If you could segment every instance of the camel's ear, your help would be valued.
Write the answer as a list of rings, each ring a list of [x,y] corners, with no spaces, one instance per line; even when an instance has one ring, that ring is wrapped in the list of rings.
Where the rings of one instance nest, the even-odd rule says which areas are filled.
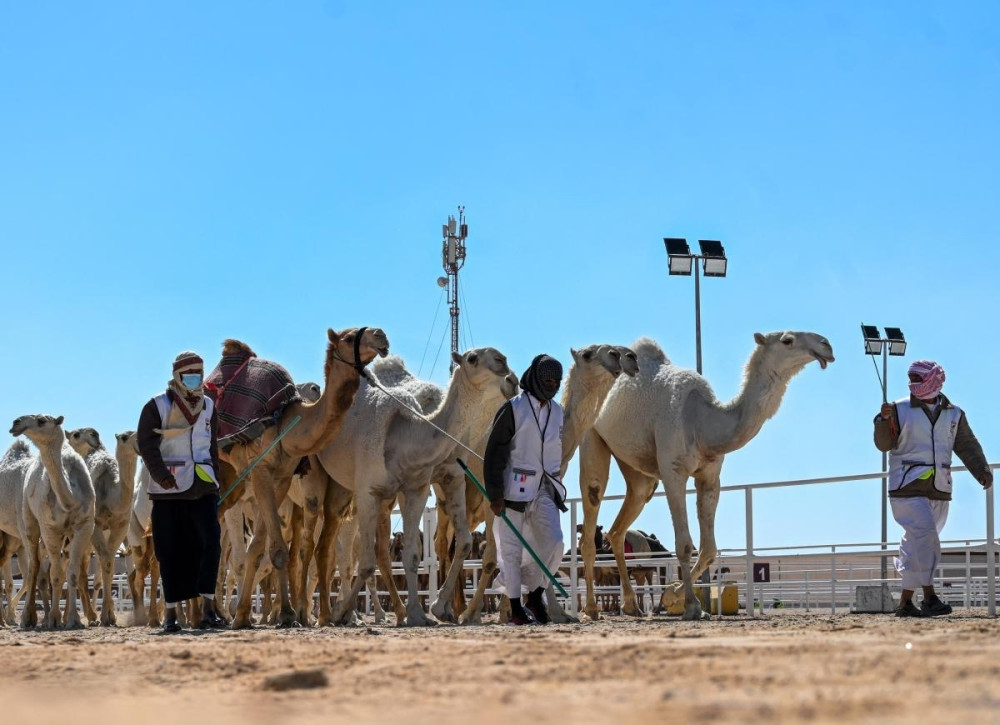
[[[757,331],[754,335],[755,342],[759,345],[765,344],[765,336]]]
[[[466,361],[458,352],[452,352],[452,359],[457,365],[461,365]]]
[[[55,425],[60,425],[62,424],[64,420],[64,416],[59,416],[53,420]]]
[[[580,361],[579,355],[579,351],[571,347],[570,349],[571,355],[573,359],[576,363]]]
[[[328,328],[328,341],[335,344],[335,343],[339,342],[340,336],[332,328]]]

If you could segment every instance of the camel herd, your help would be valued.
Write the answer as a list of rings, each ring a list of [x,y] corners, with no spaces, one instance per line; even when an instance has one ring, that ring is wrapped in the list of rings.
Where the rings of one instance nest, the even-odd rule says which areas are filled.
[[[223,558],[216,594],[238,628],[251,627],[254,592],[264,593],[266,620],[279,626],[357,624],[358,597],[365,586],[373,590],[376,568],[382,574],[398,624],[481,623],[485,593],[497,566],[490,507],[455,462],[461,455],[481,478],[483,454],[494,413],[518,391],[518,381],[502,352],[488,346],[453,355],[454,369],[447,388],[415,378],[398,357],[388,357],[389,341],[381,329],[328,330],[323,384],[300,384],[301,399],[288,405],[259,439],[221,451]],[[741,392],[729,403],[718,402],[702,375],[675,367],[656,343],[645,337],[626,347],[598,343],[574,350],[561,398],[565,411],[562,474],[579,448],[580,488],[584,510],[580,544],[587,588],[585,614],[600,617],[594,590],[597,518],[613,457],[626,481],[626,499],[607,535],[623,587],[622,612],[641,613],[626,565],[626,535],[659,481],[663,481],[672,517],[682,581],[666,586],[660,605],[683,605],[684,619],[704,617],[692,583],[716,558],[714,522],[724,456],[746,444],[777,411],[790,379],[813,360],[823,368],[835,359],[828,340],[811,332],[756,333]],[[159,625],[158,570],[150,535],[149,475],[138,456],[134,431],[116,434],[113,454],[93,428],[67,429],[61,416],[27,415],[15,419],[9,432],[17,438],[0,461],[0,596],[0,625],[14,622],[15,606],[23,600],[20,627],[37,627],[40,601],[46,628],[84,626],[76,602],[78,595],[88,624],[116,624],[112,589],[115,555],[125,547],[135,625]],[[433,486],[438,512],[434,548],[444,580],[435,599],[426,611],[419,597],[418,568],[423,556],[420,522]],[[470,600],[466,600],[464,562],[472,554],[474,531],[484,523],[482,575]],[[390,513],[397,505],[402,515],[402,534],[394,545],[405,574],[405,601],[392,578]],[[700,535],[697,562],[687,519],[685,487],[694,477]],[[572,621],[550,588],[547,595],[553,621]],[[16,594],[10,571],[14,554],[23,576]],[[93,553],[100,570],[91,593],[88,578]],[[386,618],[375,595],[376,622]],[[91,598],[102,590],[99,616]],[[239,476],[260,456],[248,476]],[[341,587],[333,597],[337,571]],[[152,594],[146,602],[147,576]]]

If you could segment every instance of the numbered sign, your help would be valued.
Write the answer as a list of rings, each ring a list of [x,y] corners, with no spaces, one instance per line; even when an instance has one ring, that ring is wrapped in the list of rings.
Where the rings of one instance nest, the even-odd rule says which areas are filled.
[[[755,562],[753,572],[753,581],[756,583],[770,583],[770,564],[766,562]]]

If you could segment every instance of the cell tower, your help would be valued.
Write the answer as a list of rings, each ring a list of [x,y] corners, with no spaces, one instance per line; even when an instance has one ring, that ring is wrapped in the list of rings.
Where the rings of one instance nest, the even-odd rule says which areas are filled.
[[[451,349],[453,353],[459,352],[459,272],[464,265],[466,257],[465,242],[468,230],[464,215],[464,206],[458,206],[458,219],[450,215],[446,224],[442,225],[443,242],[442,255],[442,264],[447,276],[438,278],[438,285],[443,288],[447,288],[451,320]],[[451,367],[452,371],[455,366],[453,361]]]

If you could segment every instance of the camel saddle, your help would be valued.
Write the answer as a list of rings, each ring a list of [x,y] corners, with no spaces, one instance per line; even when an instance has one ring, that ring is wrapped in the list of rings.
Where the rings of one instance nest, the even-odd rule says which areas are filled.
[[[266,429],[274,425],[288,404],[302,399],[288,371],[279,364],[258,358],[245,343],[228,339],[224,344],[223,355],[219,363],[207,377],[205,383],[205,392],[216,403],[218,430],[218,445],[222,452],[237,444],[245,444],[260,437]]]

